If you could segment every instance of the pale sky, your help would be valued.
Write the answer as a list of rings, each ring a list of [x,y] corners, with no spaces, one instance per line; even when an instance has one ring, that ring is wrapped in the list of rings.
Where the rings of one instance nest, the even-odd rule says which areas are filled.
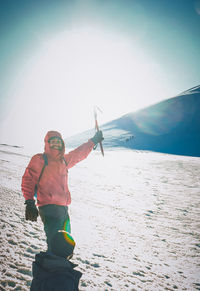
[[[1,81],[0,102],[1,106],[0,115],[0,143],[23,145],[29,145],[33,143],[42,144],[45,133],[49,130],[57,130],[61,132],[64,138],[94,127],[93,108],[96,104],[104,113],[98,114],[99,124],[106,122],[178,94],[200,83],[200,1],[175,0],[171,1],[119,0],[102,1],[98,0],[74,1],[34,1],[30,0],[8,1],[0,1],[0,27],[2,52],[0,58],[1,65],[0,72]]]

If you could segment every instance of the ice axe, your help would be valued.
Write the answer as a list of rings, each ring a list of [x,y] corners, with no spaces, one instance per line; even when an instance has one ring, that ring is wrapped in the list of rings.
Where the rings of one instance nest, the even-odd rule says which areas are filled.
[[[102,111],[96,106],[94,106],[94,111],[95,125],[95,130],[98,131],[99,131],[99,128],[97,120],[97,108],[102,114]],[[102,142],[101,141],[99,142],[102,155],[104,156],[104,152]]]

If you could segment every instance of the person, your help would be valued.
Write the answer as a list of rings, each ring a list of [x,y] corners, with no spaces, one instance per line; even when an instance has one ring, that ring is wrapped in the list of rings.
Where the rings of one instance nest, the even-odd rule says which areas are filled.
[[[48,131],[44,139],[45,143],[44,154],[39,153],[32,157],[24,173],[21,186],[23,195],[25,199],[26,208],[25,209],[25,216],[26,220],[37,221],[38,212],[43,223],[47,239],[47,250],[51,253],[51,240],[57,231],[63,229],[69,232],[71,232],[70,220],[68,212],[68,207],[71,202],[71,195],[68,186],[68,170],[87,157],[92,150],[94,146],[103,140],[103,136],[102,131],[97,131],[95,135],[85,143],[65,155],[65,143],[60,133],[56,131]],[[37,189],[37,204],[35,205],[34,195]]]
[[[65,231],[58,231],[53,237],[51,243],[52,249],[52,253],[50,254],[46,252],[41,252],[35,256],[35,260],[32,264],[32,272],[33,278],[31,284],[30,291],[76,291],[80,289],[78,289],[79,281],[82,275],[83,274],[79,271],[73,269],[78,266],[74,264],[69,260],[72,258],[75,245],[74,239],[70,234]]]

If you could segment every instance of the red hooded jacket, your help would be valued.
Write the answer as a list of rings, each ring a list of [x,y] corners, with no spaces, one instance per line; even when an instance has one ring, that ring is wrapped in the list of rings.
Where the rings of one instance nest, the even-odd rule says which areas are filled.
[[[95,144],[90,140],[67,154],[65,154],[65,146],[63,141],[63,149],[60,151],[53,149],[51,149],[48,140],[52,137],[56,136],[61,138],[63,140],[61,134],[55,131],[49,131],[45,137],[45,153],[48,159],[48,164],[45,168],[38,185],[37,194],[37,206],[41,206],[49,204],[63,205],[64,206],[71,204],[71,196],[68,187],[68,169],[72,167],[77,163],[86,158],[92,150]],[[42,154],[37,154],[32,157],[30,162],[28,165],[22,178],[22,190],[25,200],[33,199],[34,195],[35,187],[37,183],[44,164],[44,159]],[[64,158],[67,163],[67,167],[65,163]]]

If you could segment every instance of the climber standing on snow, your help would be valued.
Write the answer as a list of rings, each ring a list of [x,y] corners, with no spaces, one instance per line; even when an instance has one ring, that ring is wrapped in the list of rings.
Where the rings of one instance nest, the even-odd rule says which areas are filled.
[[[43,223],[47,239],[48,251],[51,251],[51,239],[57,232],[59,230],[63,229],[68,232],[71,232],[68,210],[68,206],[71,202],[71,196],[68,187],[68,170],[76,164],[87,157],[92,150],[94,146],[103,140],[103,136],[102,131],[97,131],[93,138],[90,139],[85,143],[67,154],[65,154],[65,145],[60,133],[56,131],[49,131],[45,137],[45,145],[44,154],[39,153],[33,156],[30,161],[22,178],[22,190],[25,200],[26,207],[25,214],[26,220],[37,221],[38,211]],[[36,207],[35,202],[34,195],[37,195],[37,204],[38,208]]]

